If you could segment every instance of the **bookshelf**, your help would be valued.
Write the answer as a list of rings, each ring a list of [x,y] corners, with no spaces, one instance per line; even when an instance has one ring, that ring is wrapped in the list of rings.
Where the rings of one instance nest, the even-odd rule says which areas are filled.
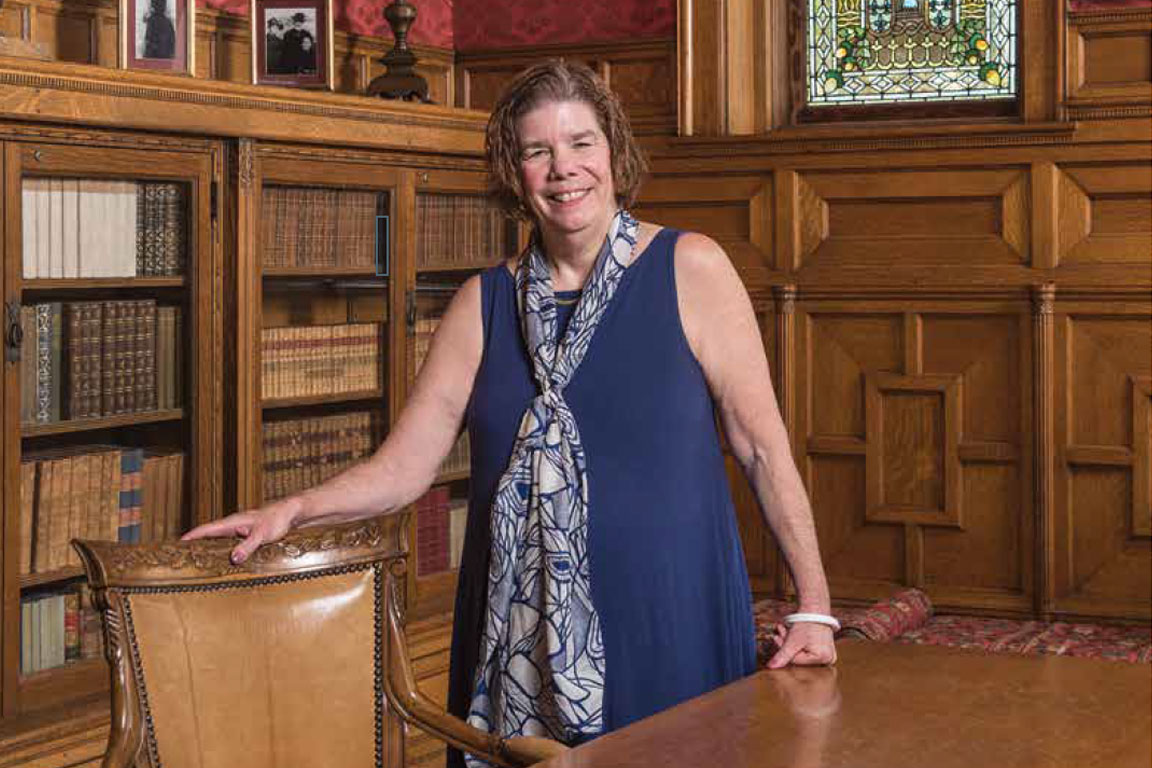
[[[5,324],[4,422],[4,484],[0,675],[3,719],[58,708],[106,691],[108,678],[99,618],[84,587],[82,569],[68,542],[75,537],[147,543],[174,539],[191,525],[211,518],[220,503],[213,459],[218,431],[210,427],[220,399],[210,372],[218,355],[211,298],[217,292],[215,230],[211,205],[216,159],[210,142],[192,141],[149,151],[76,142],[7,141],[4,145],[4,267]]]
[[[240,258],[246,263],[248,279],[240,284],[240,313],[251,333],[241,334],[238,366],[249,360],[247,404],[241,411],[241,441],[246,440],[250,462],[240,462],[238,508],[254,507],[318,484],[372,453],[389,430],[396,393],[389,377],[395,373],[390,357],[396,284],[392,271],[396,257],[389,245],[402,173],[361,162],[324,162],[286,149],[252,144],[244,147],[254,172],[239,194],[248,197],[254,216],[249,238],[240,242]],[[245,377],[239,382],[243,399]]]
[[[413,221],[409,251],[412,255],[410,280],[413,309],[406,352],[408,387],[414,382],[441,317],[455,293],[466,280],[516,252],[521,236],[516,224],[490,202],[485,193],[485,180],[481,174],[433,170],[416,175]],[[470,467],[470,448],[465,430],[442,466],[433,487],[415,506],[410,535],[414,576],[409,581],[409,610],[414,617],[429,617],[452,610],[468,506]]]

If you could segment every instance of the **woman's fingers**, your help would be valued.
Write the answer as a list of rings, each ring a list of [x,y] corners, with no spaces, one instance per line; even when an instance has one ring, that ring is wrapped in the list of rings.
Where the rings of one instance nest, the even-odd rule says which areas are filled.
[[[230,515],[224,518],[201,525],[187,532],[181,537],[181,541],[188,541],[205,538],[236,536],[248,536],[254,524],[254,515],[248,511]]]
[[[830,628],[819,625],[800,623],[790,626],[786,631],[786,635],[778,651],[769,662],[768,667],[772,669],[779,669],[789,665],[807,666],[833,664],[836,659],[835,646]]]
[[[265,540],[265,536],[260,526],[256,526],[247,534],[243,541],[232,550],[231,557],[231,561],[237,565],[243,563]]]

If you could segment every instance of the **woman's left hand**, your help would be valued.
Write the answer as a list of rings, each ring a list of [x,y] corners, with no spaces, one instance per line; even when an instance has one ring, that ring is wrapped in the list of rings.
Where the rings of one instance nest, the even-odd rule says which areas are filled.
[[[778,623],[773,632],[773,639],[778,649],[768,663],[768,669],[779,669],[789,665],[808,666],[830,665],[836,662],[836,653],[832,628],[826,625],[807,622],[801,622],[786,626]]]

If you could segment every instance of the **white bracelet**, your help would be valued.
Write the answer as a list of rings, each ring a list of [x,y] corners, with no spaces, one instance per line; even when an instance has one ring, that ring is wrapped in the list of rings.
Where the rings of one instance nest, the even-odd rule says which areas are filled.
[[[791,625],[797,623],[813,623],[825,625],[833,628],[834,631],[840,631],[841,625],[837,619],[830,615],[815,613],[794,613],[785,616],[783,620],[786,625]]]

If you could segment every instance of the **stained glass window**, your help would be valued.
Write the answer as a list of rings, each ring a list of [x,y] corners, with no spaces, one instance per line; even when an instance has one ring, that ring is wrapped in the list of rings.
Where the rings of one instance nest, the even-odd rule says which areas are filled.
[[[973,100],[1010,99],[1017,95],[1017,0],[808,0],[808,72],[807,99],[809,106]]]

